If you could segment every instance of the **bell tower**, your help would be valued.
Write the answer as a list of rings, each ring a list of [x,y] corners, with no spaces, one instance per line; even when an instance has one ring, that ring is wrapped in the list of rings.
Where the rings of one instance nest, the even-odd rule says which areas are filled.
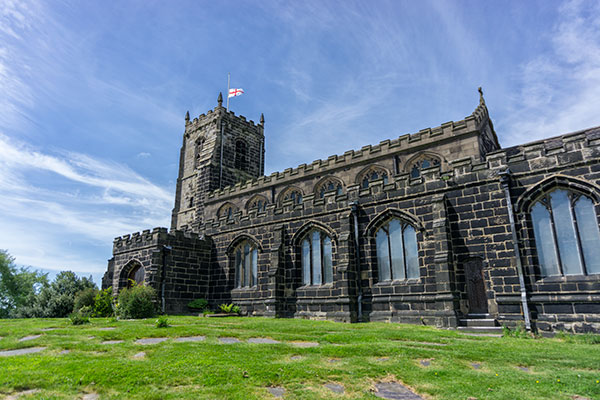
[[[204,212],[204,198],[211,191],[264,175],[264,117],[261,113],[260,121],[257,125],[251,120],[247,121],[244,116],[237,116],[223,107],[223,98],[220,92],[217,107],[191,120],[188,111],[185,118],[185,128],[180,155],[179,171],[176,188],[175,203],[172,214],[171,229],[183,229],[196,231],[205,219]]]

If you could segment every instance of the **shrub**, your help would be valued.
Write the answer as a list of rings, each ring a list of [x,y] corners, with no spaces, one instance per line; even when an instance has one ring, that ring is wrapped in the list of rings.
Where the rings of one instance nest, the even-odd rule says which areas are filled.
[[[90,307],[88,306],[84,306],[78,311],[74,312],[69,315],[69,319],[72,325],[82,325],[90,322],[90,320],[89,316],[92,311]]]
[[[87,288],[80,291],[75,294],[73,311],[79,311],[83,307],[89,307],[92,309],[94,308],[95,298],[98,291],[94,288]]]
[[[120,318],[137,319],[153,317],[156,313],[156,291],[152,288],[148,286],[139,286],[135,285],[131,287],[123,289],[119,294],[118,299],[117,313]]]
[[[230,304],[223,304],[219,305],[219,309],[223,312],[229,314],[239,314],[240,310],[239,306],[235,305],[232,303]]]
[[[198,310],[203,311],[208,308],[209,302],[205,299],[197,299],[188,303],[188,307],[193,309],[197,309]]]
[[[108,289],[101,290],[97,292],[94,301],[94,316],[99,317],[110,317],[114,315],[112,291],[112,287],[106,288]]]
[[[156,327],[159,328],[165,328],[169,327],[168,318],[166,315],[160,315],[156,321]]]

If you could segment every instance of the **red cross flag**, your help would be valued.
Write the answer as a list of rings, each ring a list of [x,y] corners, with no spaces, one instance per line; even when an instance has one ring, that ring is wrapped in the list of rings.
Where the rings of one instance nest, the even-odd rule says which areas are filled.
[[[229,91],[228,98],[239,96],[243,94],[244,93],[243,89],[239,88],[240,89],[230,88]]]

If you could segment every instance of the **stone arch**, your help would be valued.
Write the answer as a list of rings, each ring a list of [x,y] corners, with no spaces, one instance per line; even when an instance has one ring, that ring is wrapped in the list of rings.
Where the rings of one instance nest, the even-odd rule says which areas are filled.
[[[321,194],[328,192],[333,191],[338,195],[342,194],[344,188],[344,184],[342,180],[332,175],[328,175],[319,180],[315,186],[314,185],[314,190],[315,198],[322,198]]]
[[[436,153],[428,151],[424,151],[426,152],[421,152],[415,155],[406,161],[403,168],[404,172],[409,173],[412,178],[416,178],[420,176],[420,169],[427,168],[439,165],[440,166],[445,162],[444,158],[440,155]]]
[[[415,229],[425,235],[425,229],[421,222],[420,222],[418,218],[404,211],[397,209],[391,208],[382,212],[370,221],[365,230],[365,237],[370,238],[370,239],[374,238],[375,232],[383,225],[392,219],[397,218],[407,222],[412,225]]]
[[[328,235],[332,240],[334,247],[337,242],[337,236],[334,230],[325,224],[314,220],[310,220],[302,225],[294,234],[292,237],[291,243],[295,246],[298,246],[303,238],[310,232],[313,230],[319,230]]]
[[[245,140],[239,138],[235,140],[235,161],[234,159],[235,168],[243,171],[247,171],[248,167],[248,145]]]
[[[245,241],[252,243],[258,250],[261,254],[263,251],[262,247],[259,241],[252,235],[246,233],[242,233],[234,238],[228,246],[226,250],[226,254],[231,255],[234,249],[240,244]]]
[[[238,207],[234,204],[230,202],[227,202],[222,205],[219,208],[217,212],[217,217],[220,218],[225,217],[229,219],[233,218],[233,214],[237,212],[238,212]]]
[[[386,168],[382,166],[374,164],[366,167],[357,174],[356,178],[355,183],[359,184],[361,188],[366,188],[370,183],[370,181],[378,179],[384,179],[384,184],[391,176],[390,171]]]
[[[250,210],[256,208],[261,212],[261,211],[265,211],[266,207],[269,203],[267,197],[263,195],[258,194],[253,196],[247,201],[246,206],[245,205],[246,210]]]
[[[554,175],[539,182],[524,192],[516,201],[515,206],[517,214],[521,215],[529,212],[531,207],[543,195],[556,189],[561,189],[578,192],[592,198],[597,206],[600,202],[600,187],[588,181],[581,179],[563,175]]]
[[[146,272],[141,262],[137,259],[131,259],[122,267],[119,276],[119,289],[130,287],[131,285],[130,279],[134,279],[138,284],[144,284],[146,276]],[[143,274],[142,276],[141,283],[136,280],[136,272],[140,271],[141,270]]]
[[[278,203],[279,205],[283,205],[283,204],[286,200],[293,199],[294,201],[295,204],[301,204],[302,202],[303,194],[304,196],[303,191],[299,188],[295,186],[291,186],[287,187],[279,194],[278,199]],[[292,193],[296,193],[295,197],[293,198],[292,197]],[[298,196],[299,193],[299,198]]]

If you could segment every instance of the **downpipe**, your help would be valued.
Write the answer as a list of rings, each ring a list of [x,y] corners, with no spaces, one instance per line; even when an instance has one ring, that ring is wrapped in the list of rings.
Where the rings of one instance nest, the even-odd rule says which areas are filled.
[[[510,192],[510,185],[511,173],[510,169],[506,169],[505,171],[500,173],[501,184],[504,190],[511,229],[512,239],[519,281],[521,302],[524,316],[525,327],[527,331],[531,331],[531,325],[529,309],[527,301],[527,293],[524,278],[523,266],[522,265],[514,215],[512,202]]]
[[[173,247],[169,246],[163,245],[162,250],[162,260],[161,283],[161,308],[162,314],[165,314],[166,306],[165,292],[166,266],[166,258],[167,254],[171,252],[172,248]]]
[[[361,280],[361,270],[360,255],[359,242],[358,219],[357,215],[358,213],[358,204],[359,203],[355,202],[350,203],[351,207],[351,211],[353,216],[354,228],[355,253],[356,258],[357,280],[357,289],[358,293],[357,300],[358,306],[357,317],[359,322],[362,322],[363,317],[362,308],[362,304],[363,294]]]

